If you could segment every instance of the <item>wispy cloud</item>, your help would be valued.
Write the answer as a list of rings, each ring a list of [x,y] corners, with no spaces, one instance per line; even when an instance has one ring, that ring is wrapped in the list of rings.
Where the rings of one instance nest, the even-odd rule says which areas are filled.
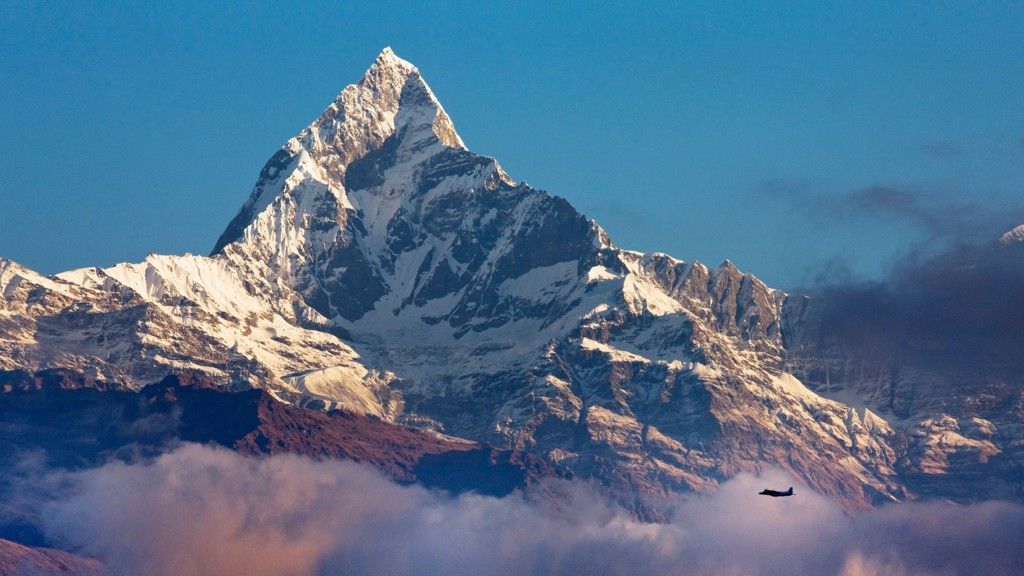
[[[795,180],[775,180],[761,183],[760,193],[790,204],[802,220],[826,227],[833,227],[837,224],[880,225],[910,227],[924,234],[929,241],[940,240],[950,242],[983,242],[1016,225],[1024,223],[1024,199],[993,197],[987,202],[969,201],[952,191],[941,191],[909,185],[880,184],[843,192],[823,190],[814,184]]]

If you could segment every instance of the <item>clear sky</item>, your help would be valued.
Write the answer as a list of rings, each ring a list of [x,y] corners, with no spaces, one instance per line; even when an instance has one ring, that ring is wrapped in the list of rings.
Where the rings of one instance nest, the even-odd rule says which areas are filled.
[[[420,68],[471,150],[498,158],[513,177],[560,195],[600,222],[620,246],[717,264],[726,258],[784,289],[807,282],[823,264],[837,257],[861,274],[875,275],[910,245],[942,234],[943,222],[969,213],[997,227],[1010,223],[1024,196],[1024,3],[788,3],[770,8],[752,3],[679,6],[600,3],[600,8],[542,3],[301,3],[145,3],[136,7],[7,1],[0,8],[0,254],[45,272],[145,258],[146,253],[206,253],[246,197],[263,163],[287,139],[313,120],[346,84],[354,83],[386,44]]]

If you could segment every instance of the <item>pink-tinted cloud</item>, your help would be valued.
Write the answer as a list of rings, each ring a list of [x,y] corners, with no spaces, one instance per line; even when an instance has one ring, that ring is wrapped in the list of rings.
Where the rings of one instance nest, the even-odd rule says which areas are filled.
[[[1003,502],[964,507],[950,504],[896,505],[849,519],[833,503],[798,486],[796,497],[779,499],[756,496],[763,486],[786,488],[793,483],[780,472],[730,479],[714,496],[678,501],[671,522],[653,525],[636,521],[583,486],[561,482],[530,493],[498,498],[475,496],[447,497],[413,486],[398,486],[371,470],[350,462],[318,462],[292,455],[253,460],[225,450],[188,445],[144,465],[115,463],[69,476],[75,494],[51,502],[44,511],[46,533],[58,543],[104,560],[112,573],[165,575],[464,574],[681,574],[712,575],[743,574],[916,574],[1019,573],[1024,564],[1024,508]]]

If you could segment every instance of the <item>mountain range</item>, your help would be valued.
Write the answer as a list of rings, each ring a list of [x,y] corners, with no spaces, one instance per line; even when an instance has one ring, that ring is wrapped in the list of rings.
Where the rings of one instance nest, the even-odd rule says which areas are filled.
[[[778,467],[853,512],[887,502],[927,498],[1024,500],[1024,396],[1018,375],[983,370],[952,373],[876,350],[853,348],[832,337],[819,300],[770,288],[727,261],[715,268],[663,254],[625,250],[567,201],[512,178],[495,159],[470,152],[418,69],[386,48],[358,82],[345,88],[314,122],[286,142],[265,164],[250,195],[207,255],[150,255],[143,262],[73,270],[48,277],[0,258],[0,427],[20,440],[2,457],[13,459],[22,448],[46,446],[60,463],[60,443],[47,434],[61,425],[43,416],[58,404],[89,437],[98,437],[95,412],[115,414],[127,425],[155,414],[178,414],[169,432],[178,439],[214,442],[254,455],[284,451],[365,461],[401,480],[452,489],[503,493],[543,476],[590,479],[638,515],[657,520],[665,497],[680,493],[705,493],[741,472]],[[125,448],[116,435],[91,447],[96,458]],[[1011,250],[1020,228],[1000,240]],[[142,398],[148,409],[129,411]]]

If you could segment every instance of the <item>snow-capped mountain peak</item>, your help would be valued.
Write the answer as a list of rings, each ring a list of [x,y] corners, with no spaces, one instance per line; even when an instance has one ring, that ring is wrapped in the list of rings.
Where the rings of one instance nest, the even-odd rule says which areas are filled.
[[[389,164],[417,164],[447,149],[466,150],[452,122],[416,67],[399,57],[389,48],[384,48],[360,81],[345,88],[314,122],[288,141],[265,165],[249,198],[216,243],[212,253],[220,253],[227,244],[241,239],[260,214],[282,197],[291,196],[298,200],[300,225],[304,215],[317,217],[329,216],[333,203],[337,209],[349,208],[346,194],[368,185],[367,179],[384,160]],[[362,160],[353,171],[349,167]]]
[[[359,82],[344,89],[313,126],[329,125],[338,121],[336,111],[345,111],[347,117],[358,121],[353,126],[359,126],[358,120],[363,119],[382,124],[371,128],[371,132],[380,129],[380,134],[392,135],[404,130],[429,132],[439,141],[446,146],[465,149],[463,142],[455,131],[450,119],[417,68],[409,62],[398,57],[389,47],[385,47]],[[353,133],[349,131],[343,138],[352,140]]]

